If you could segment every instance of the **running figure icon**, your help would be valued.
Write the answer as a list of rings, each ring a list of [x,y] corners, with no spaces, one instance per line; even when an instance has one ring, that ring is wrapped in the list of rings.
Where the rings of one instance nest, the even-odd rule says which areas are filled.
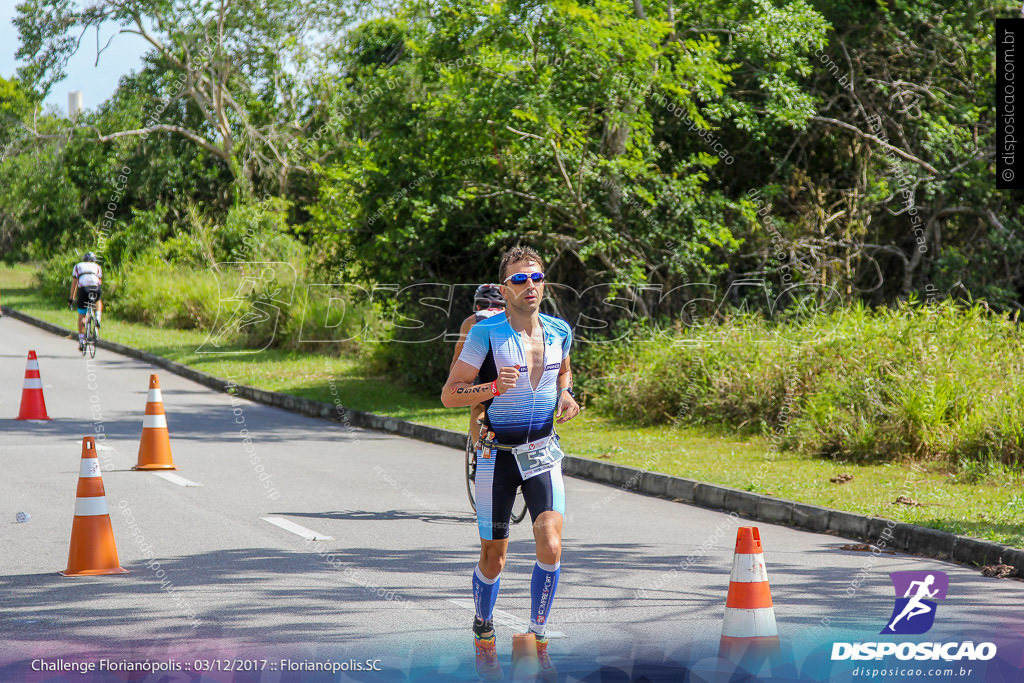
[[[945,600],[949,585],[949,578],[944,572],[932,571],[905,571],[891,573],[896,596],[895,603],[888,623],[881,633],[909,635],[926,633],[933,626],[937,610],[937,600]]]
[[[920,601],[924,598],[930,598],[934,597],[939,593],[938,589],[932,591],[928,589],[934,582],[935,578],[933,574],[929,574],[923,581],[915,581],[911,583],[903,597],[910,599],[900,613],[888,626],[889,630],[895,631],[895,624],[905,617],[908,621],[915,616],[927,613],[932,611],[932,607]],[[915,595],[911,596],[911,592],[915,590],[915,586],[917,587]]]

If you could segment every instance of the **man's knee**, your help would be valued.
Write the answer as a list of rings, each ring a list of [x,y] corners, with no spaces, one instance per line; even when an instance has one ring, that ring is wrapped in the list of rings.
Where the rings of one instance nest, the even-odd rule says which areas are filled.
[[[561,526],[562,518],[560,514],[553,512],[546,512],[539,516],[534,525],[537,557],[541,561],[547,563],[554,563],[559,561],[562,548],[561,537]]]
[[[560,539],[556,538],[545,538],[537,541],[537,555],[540,560],[546,563],[554,563],[559,561],[562,548]]]
[[[490,545],[485,543],[481,548],[480,567],[481,571],[487,579],[492,579],[498,576],[503,569],[506,559],[505,549],[503,545]]]
[[[493,579],[500,575],[503,569],[505,562],[505,557],[492,557],[490,558],[485,558],[480,560],[480,569],[482,574],[488,579]]]

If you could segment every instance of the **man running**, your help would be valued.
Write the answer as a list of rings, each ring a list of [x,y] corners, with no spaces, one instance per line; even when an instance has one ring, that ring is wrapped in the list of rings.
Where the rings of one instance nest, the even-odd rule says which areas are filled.
[[[87,302],[94,302],[96,309],[96,322],[98,327],[100,323],[102,310],[102,270],[97,261],[96,255],[91,251],[84,254],[81,261],[73,267],[71,289],[69,299],[69,304],[74,303],[78,311],[78,334],[80,351],[84,346],[84,321],[87,310]]]
[[[496,652],[492,617],[507,552],[511,512],[517,489],[521,486],[533,523],[537,560],[532,575],[530,631],[536,636],[542,677],[550,682],[558,676],[548,656],[545,629],[560,574],[561,534],[565,504],[559,448],[553,422],[563,423],[575,417],[581,411],[573,396],[569,354],[572,333],[567,322],[539,312],[544,290],[543,261],[533,248],[517,246],[504,253],[499,268],[501,291],[506,302],[506,312],[473,325],[441,395],[445,407],[470,406],[484,399],[486,423],[494,435],[495,450],[486,449],[477,464],[476,489],[478,527],[481,540],[481,555],[472,577],[476,615],[473,626],[478,674],[486,680],[500,680],[502,675]],[[472,384],[479,373],[482,384]]]
[[[474,302],[475,312],[469,316],[462,322],[459,332],[459,339],[456,344],[450,368],[451,372],[460,355],[470,328],[477,322],[505,312],[505,303],[497,284],[481,284],[474,293]],[[479,429],[478,421],[483,418],[485,409],[482,402],[472,405],[470,412],[470,426],[469,433],[471,437],[475,438]]]

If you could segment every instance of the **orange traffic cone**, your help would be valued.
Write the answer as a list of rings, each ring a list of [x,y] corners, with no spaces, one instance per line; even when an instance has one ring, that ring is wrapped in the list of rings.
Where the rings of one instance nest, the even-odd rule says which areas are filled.
[[[166,420],[158,378],[157,374],[151,374],[149,388],[138,455],[138,464],[132,468],[138,470],[176,470],[172,457]]]
[[[35,350],[29,350],[28,355],[22,395],[18,420],[49,420],[46,410],[37,356]]]
[[[779,650],[778,633],[759,533],[757,527],[740,527],[738,531],[731,577],[728,591],[719,656],[730,659],[752,654],[763,656],[773,654]]]
[[[69,553],[68,566],[61,574],[68,576],[118,574],[129,573],[120,567],[96,451],[94,437],[83,437],[81,465]]]
[[[540,669],[535,633],[530,632],[513,634],[512,671],[512,681],[535,681]]]

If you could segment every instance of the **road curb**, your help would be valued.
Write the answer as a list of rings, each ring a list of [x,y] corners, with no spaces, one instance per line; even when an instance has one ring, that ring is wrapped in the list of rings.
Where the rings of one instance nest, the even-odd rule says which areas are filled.
[[[966,564],[987,565],[1001,563],[1013,566],[1024,577],[1024,549],[878,517],[871,517],[782,499],[728,487],[596,460],[567,455],[563,464],[564,474],[618,487],[623,490],[734,513],[748,519],[832,534],[874,545],[873,553],[888,549]],[[350,409],[338,404],[327,403],[241,385],[129,346],[101,339],[98,347],[147,362],[220,392],[228,392],[250,400],[308,416],[393,434],[463,450],[466,438],[465,433],[414,423],[396,418]],[[2,305],[3,314],[62,336],[73,339],[72,331]]]

